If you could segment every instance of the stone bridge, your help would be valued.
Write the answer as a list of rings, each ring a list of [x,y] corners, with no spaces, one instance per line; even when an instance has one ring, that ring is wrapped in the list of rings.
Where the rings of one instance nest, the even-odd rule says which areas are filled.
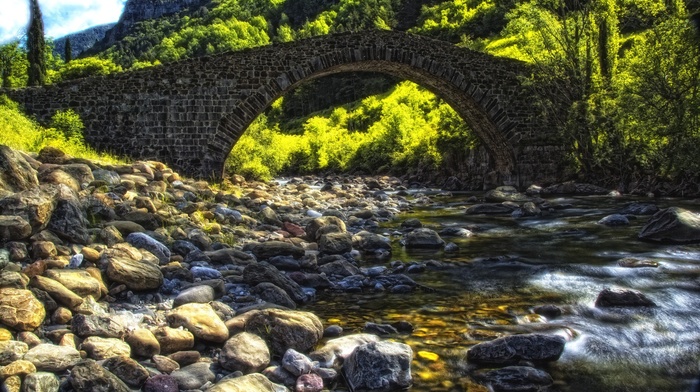
[[[448,103],[460,114],[482,141],[491,157],[489,169],[491,182],[521,186],[558,180],[561,176],[564,147],[553,127],[546,124],[535,108],[532,91],[521,84],[520,77],[529,75],[531,71],[525,64],[457,47],[449,43],[400,32],[366,31],[318,37],[291,43],[279,44],[212,56],[189,59],[150,68],[103,77],[87,78],[44,87],[4,91],[40,121],[47,121],[56,111],[70,108],[79,113],[86,127],[85,140],[95,148],[134,158],[159,160],[188,175],[200,178],[221,178],[224,162],[236,142],[252,121],[275,100],[307,81],[334,73],[371,71],[389,74],[412,81],[434,92]]]

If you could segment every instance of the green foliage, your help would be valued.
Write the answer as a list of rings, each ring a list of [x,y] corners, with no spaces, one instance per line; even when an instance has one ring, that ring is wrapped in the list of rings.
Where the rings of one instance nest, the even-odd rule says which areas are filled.
[[[0,46],[0,77],[2,80],[2,87],[6,88],[11,87],[18,87],[25,86],[27,82],[27,75],[28,63],[26,53],[19,45],[19,42],[12,42],[7,44]]]
[[[93,76],[103,76],[122,71],[122,68],[109,59],[102,59],[95,57],[88,57],[80,59],[74,60],[60,68],[56,76],[55,77],[56,81],[62,81]]]
[[[499,33],[506,24],[506,13],[512,9],[516,1],[512,0],[501,1],[497,0],[487,0],[483,1],[473,0],[455,0],[453,1],[445,1],[423,6],[418,23],[411,31],[419,34],[428,35],[440,39],[453,42],[459,42],[467,37],[472,38],[487,38]]]
[[[69,137],[65,135],[66,130],[75,130],[82,127],[82,122],[76,114],[70,111],[60,112],[55,115],[52,123],[62,128],[43,128],[23,114],[16,103],[10,100],[5,96],[0,96],[0,144],[28,152],[39,152],[43,147],[50,146],[58,148],[70,155],[107,163],[124,163],[123,159],[104,153],[99,153],[85,144],[82,132],[73,134]]]
[[[63,111],[59,111],[52,116],[49,127],[53,128],[62,133],[65,138],[69,140],[72,139],[82,140],[84,127],[83,123],[79,115],[71,109]]]
[[[323,171],[376,173],[378,169],[382,171],[401,171],[411,167],[421,166],[437,168],[442,164],[444,154],[461,153],[478,144],[466,125],[448,105],[431,93],[410,82],[402,82],[386,94],[371,96],[359,102],[324,111],[311,116],[302,122],[295,122],[300,129],[286,129],[282,133],[276,124],[269,121],[282,105],[281,100],[275,103],[270,114],[256,120],[237,143],[227,161],[227,171],[265,180],[282,173],[303,173]]]

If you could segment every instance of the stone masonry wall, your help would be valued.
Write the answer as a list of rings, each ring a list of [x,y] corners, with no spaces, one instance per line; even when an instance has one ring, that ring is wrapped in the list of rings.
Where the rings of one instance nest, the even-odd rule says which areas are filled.
[[[178,170],[195,177],[217,178],[222,175],[224,161],[235,143],[251,122],[276,99],[308,80],[333,73],[357,71],[383,72],[413,81],[433,91],[451,105],[470,125],[486,146],[500,183],[524,186],[534,182],[545,183],[560,179],[563,148],[554,129],[543,121],[534,108],[531,92],[521,84],[519,77],[532,72],[522,63],[460,48],[448,43],[406,33],[383,31],[368,31],[319,37],[292,43],[274,45],[214,56],[196,58],[111,76],[82,79],[40,88],[29,88],[5,92],[41,121],[49,119],[56,111],[71,108],[80,114],[86,126],[86,141],[96,148],[140,159],[157,159],[168,163]]]

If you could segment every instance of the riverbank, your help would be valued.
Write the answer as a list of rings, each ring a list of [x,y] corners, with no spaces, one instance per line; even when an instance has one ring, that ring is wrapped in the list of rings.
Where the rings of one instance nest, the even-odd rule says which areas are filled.
[[[215,185],[185,179],[158,162],[138,162],[128,165],[102,165],[69,157],[48,148],[34,157],[2,147],[0,157],[4,171],[0,183],[0,264],[0,322],[0,372],[9,391],[45,384],[44,390],[138,390],[149,391],[206,390],[210,391],[281,390],[281,384],[298,391],[347,390],[347,382],[356,389],[393,390],[424,382],[435,374],[465,371],[477,364],[499,368],[493,373],[469,370],[469,374],[487,384],[515,378],[514,387],[550,388],[554,380],[539,367],[521,369],[522,365],[554,362],[562,353],[566,339],[529,334],[528,344],[504,342],[524,348],[518,361],[497,356],[489,345],[471,353],[470,368],[458,364],[448,368],[426,342],[415,343],[434,334],[408,316],[414,311],[358,323],[340,309],[320,309],[314,304],[334,304],[362,313],[364,298],[365,293],[408,303],[421,296],[438,302],[452,297],[418,276],[436,274],[456,277],[462,273],[451,255],[458,255],[474,233],[488,239],[488,230],[503,231],[492,224],[426,225],[419,219],[397,219],[413,209],[429,208],[449,210],[449,204],[434,204],[434,194],[410,188],[411,184],[392,177],[362,177],[294,178],[284,182],[258,183],[234,176],[229,183]],[[532,187],[528,196],[506,188],[470,198],[466,214],[503,213],[510,221],[555,215],[564,208],[581,214],[579,207],[538,197],[546,193],[600,194],[613,200],[618,194],[591,185],[565,184],[543,189]],[[475,268],[477,291],[492,295],[477,284],[493,278],[499,264],[511,271],[511,259],[499,254],[485,271]],[[526,316],[549,332],[570,330],[545,320],[562,307],[550,306]],[[466,348],[503,335],[481,331],[466,337],[457,356],[465,360]],[[391,253],[400,241],[402,248],[437,256],[408,261]],[[518,299],[525,310],[542,299]],[[355,304],[342,304],[331,297],[359,298]],[[627,211],[630,218],[655,211]],[[536,245],[522,244],[533,252],[539,252]],[[521,327],[519,334],[537,329]],[[481,387],[469,381],[470,390]],[[443,390],[453,390],[449,381]]]

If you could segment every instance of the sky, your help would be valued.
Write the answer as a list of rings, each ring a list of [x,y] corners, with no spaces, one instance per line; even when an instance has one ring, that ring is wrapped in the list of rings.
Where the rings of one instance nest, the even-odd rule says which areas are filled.
[[[47,37],[58,38],[71,33],[80,31],[93,26],[110,23],[118,21],[126,0],[39,0],[44,22],[44,32]],[[4,4],[0,5],[0,45],[20,38],[25,34],[29,19],[29,0],[0,0]]]

